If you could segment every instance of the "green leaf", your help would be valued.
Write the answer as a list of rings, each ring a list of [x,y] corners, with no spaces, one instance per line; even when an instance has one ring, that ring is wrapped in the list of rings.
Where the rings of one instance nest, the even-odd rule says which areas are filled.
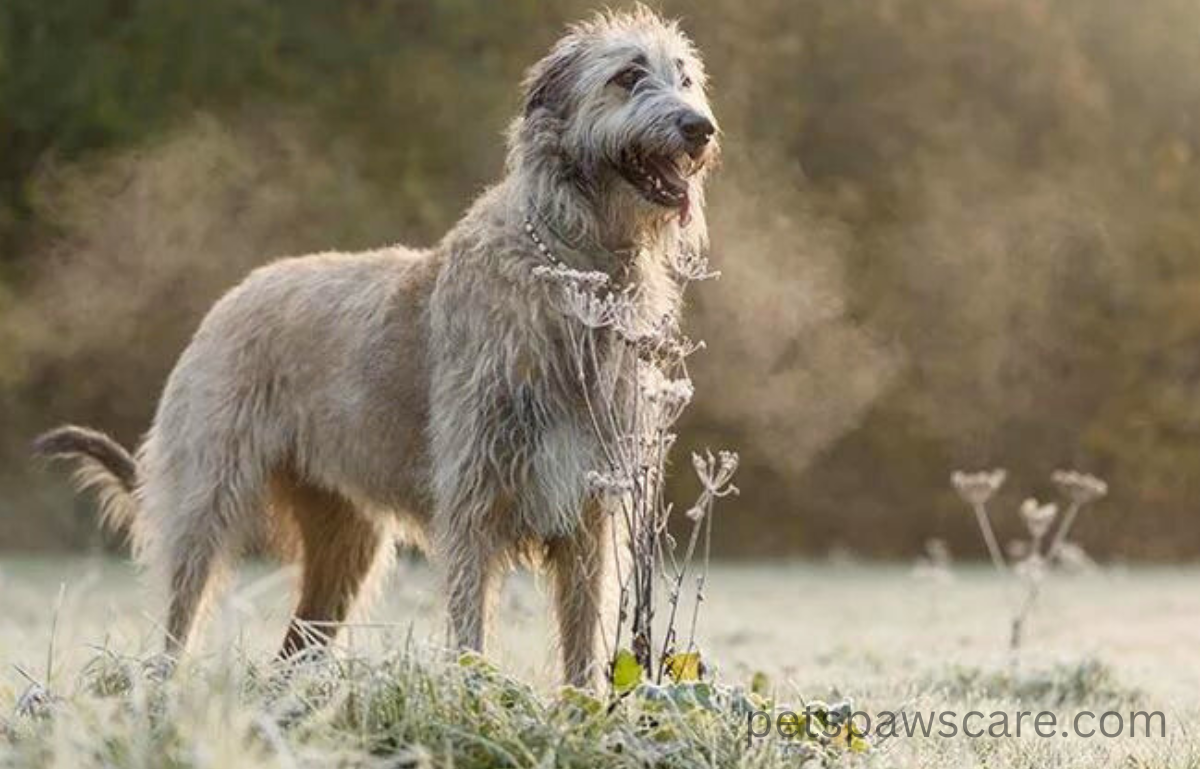
[[[677,683],[695,681],[700,680],[702,668],[700,654],[696,652],[688,652],[668,655],[665,660],[666,670],[671,679]]]
[[[611,682],[615,691],[619,694],[625,694],[637,686],[644,676],[644,669],[630,650],[626,649],[620,649],[613,660]]]
[[[489,672],[496,672],[496,667],[484,657],[476,652],[470,651],[463,651],[458,658],[457,664],[464,668]]]
[[[559,690],[559,699],[561,703],[574,709],[585,717],[591,717],[600,714],[605,706],[601,701],[584,690],[571,686],[565,686]]]

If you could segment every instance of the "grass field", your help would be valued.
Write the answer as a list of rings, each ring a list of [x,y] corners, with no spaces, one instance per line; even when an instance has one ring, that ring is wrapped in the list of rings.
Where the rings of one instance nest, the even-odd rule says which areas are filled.
[[[285,681],[267,666],[290,609],[290,574],[249,566],[210,625],[199,653],[166,684],[157,682],[152,658],[159,645],[159,603],[127,564],[109,559],[0,559],[0,766],[482,766],[797,765],[801,758],[769,736],[746,746],[746,722],[684,724],[686,735],[645,735],[645,713],[624,708],[590,719],[564,712],[542,589],[526,574],[513,575],[502,596],[491,659],[503,674],[487,671],[484,690],[473,690],[480,676],[433,651],[445,639],[435,581],[422,563],[401,562],[368,620],[346,633],[336,674],[298,672]],[[983,713],[970,727],[987,729],[995,712],[1055,711],[1060,725],[1054,737],[1038,738],[1026,719],[1021,737],[901,737],[879,740],[868,754],[828,753],[838,765],[938,767],[977,766],[1200,767],[1200,568],[1119,568],[1051,580],[1015,673],[1006,650],[1011,587],[982,568],[959,568],[949,583],[920,579],[907,567],[842,563],[716,566],[701,620],[702,648],[720,683],[748,684],[756,672],[765,673],[777,703],[850,698],[856,708],[876,715],[883,711]],[[1125,735],[1111,739],[1057,734],[1078,712],[1124,712]],[[1167,736],[1127,736],[1132,710],[1163,712]]]

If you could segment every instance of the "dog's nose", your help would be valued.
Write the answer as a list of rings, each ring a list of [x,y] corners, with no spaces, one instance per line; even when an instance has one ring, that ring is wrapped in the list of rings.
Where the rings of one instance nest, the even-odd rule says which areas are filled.
[[[689,111],[682,114],[677,118],[677,127],[686,142],[693,147],[704,147],[715,132],[715,127],[711,121],[699,113]]]

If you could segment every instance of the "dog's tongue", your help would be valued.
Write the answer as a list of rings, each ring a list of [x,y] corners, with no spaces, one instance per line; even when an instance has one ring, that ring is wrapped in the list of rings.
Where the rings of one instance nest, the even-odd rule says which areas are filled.
[[[690,195],[686,192],[684,192],[682,202],[680,206],[680,222],[682,226],[687,226],[691,218],[690,209]]]

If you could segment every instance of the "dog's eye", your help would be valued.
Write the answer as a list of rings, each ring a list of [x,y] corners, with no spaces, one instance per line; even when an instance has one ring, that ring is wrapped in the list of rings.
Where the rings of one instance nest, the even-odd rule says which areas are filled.
[[[684,90],[692,88],[693,82],[692,80],[688,75],[683,75],[681,82],[681,88],[686,89]]]
[[[631,91],[646,75],[646,71],[642,66],[634,65],[621,70],[609,81],[627,91]]]

